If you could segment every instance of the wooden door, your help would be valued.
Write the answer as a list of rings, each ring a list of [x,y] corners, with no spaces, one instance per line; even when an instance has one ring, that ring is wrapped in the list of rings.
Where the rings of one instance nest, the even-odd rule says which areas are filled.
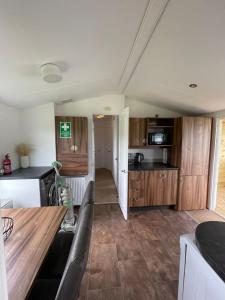
[[[133,171],[129,172],[129,182],[128,187],[129,193],[128,191],[129,203],[129,207],[133,207],[144,206],[148,205],[145,200],[145,181],[144,179],[145,175],[145,171]]]
[[[147,135],[146,128],[146,119],[144,118],[129,118],[129,148],[131,148],[138,147],[146,145],[146,139]]]
[[[73,176],[80,175],[88,175],[88,123],[86,117],[70,117],[58,116],[55,118],[56,138],[56,155],[57,159],[64,165],[60,171],[61,175],[69,175]],[[62,138],[60,135],[60,122],[71,122],[71,137]]]
[[[209,159],[210,148],[211,130],[211,122],[212,122],[211,118],[203,117],[182,117],[182,139],[181,154],[181,158],[180,175],[208,175]]]
[[[204,176],[180,176],[179,184],[178,199],[178,210],[187,210],[204,209],[206,208],[207,196],[207,190],[208,176],[206,175]]]
[[[175,205],[177,201],[177,183],[178,171],[176,170],[166,170],[164,171],[160,170],[158,171],[153,171],[153,182],[154,180],[153,187],[153,196],[151,200],[151,205]]]

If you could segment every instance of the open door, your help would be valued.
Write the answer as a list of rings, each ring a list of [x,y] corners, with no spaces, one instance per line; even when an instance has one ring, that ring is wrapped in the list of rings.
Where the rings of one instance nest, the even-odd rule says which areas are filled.
[[[120,113],[119,118],[119,166],[118,164],[119,172],[119,202],[121,210],[126,221],[128,217],[128,147],[129,125],[129,108],[127,107]]]

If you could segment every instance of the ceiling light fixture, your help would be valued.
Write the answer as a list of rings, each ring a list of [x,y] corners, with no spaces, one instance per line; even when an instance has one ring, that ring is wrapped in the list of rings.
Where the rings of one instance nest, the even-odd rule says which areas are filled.
[[[40,66],[40,72],[43,79],[45,81],[49,83],[53,83],[58,82],[62,80],[62,76],[61,71],[58,65],[57,65],[53,63],[47,63]]]
[[[192,83],[188,86],[191,88],[196,88],[197,86],[197,84],[193,83]]]
[[[97,120],[98,119],[100,119],[104,118],[104,115],[103,114],[98,114],[100,115],[96,115]]]

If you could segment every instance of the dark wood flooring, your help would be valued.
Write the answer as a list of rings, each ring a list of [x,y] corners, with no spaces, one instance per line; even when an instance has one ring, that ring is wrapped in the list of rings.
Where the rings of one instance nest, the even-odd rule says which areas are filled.
[[[168,209],[146,209],[132,210],[129,214],[129,219],[126,223],[123,218],[118,205],[116,204],[108,204],[106,205],[95,205],[95,211],[93,228],[91,246],[87,270],[83,279],[80,294],[80,300],[146,300],[150,299],[168,300],[177,299],[179,263],[179,238],[181,234],[193,232],[197,224],[184,212],[178,212]]]

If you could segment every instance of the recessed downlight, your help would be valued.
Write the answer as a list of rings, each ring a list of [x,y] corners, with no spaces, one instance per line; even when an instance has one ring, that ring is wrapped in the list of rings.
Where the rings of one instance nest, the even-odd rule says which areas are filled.
[[[188,86],[191,88],[196,88],[197,86],[197,84],[196,83],[192,83]]]

